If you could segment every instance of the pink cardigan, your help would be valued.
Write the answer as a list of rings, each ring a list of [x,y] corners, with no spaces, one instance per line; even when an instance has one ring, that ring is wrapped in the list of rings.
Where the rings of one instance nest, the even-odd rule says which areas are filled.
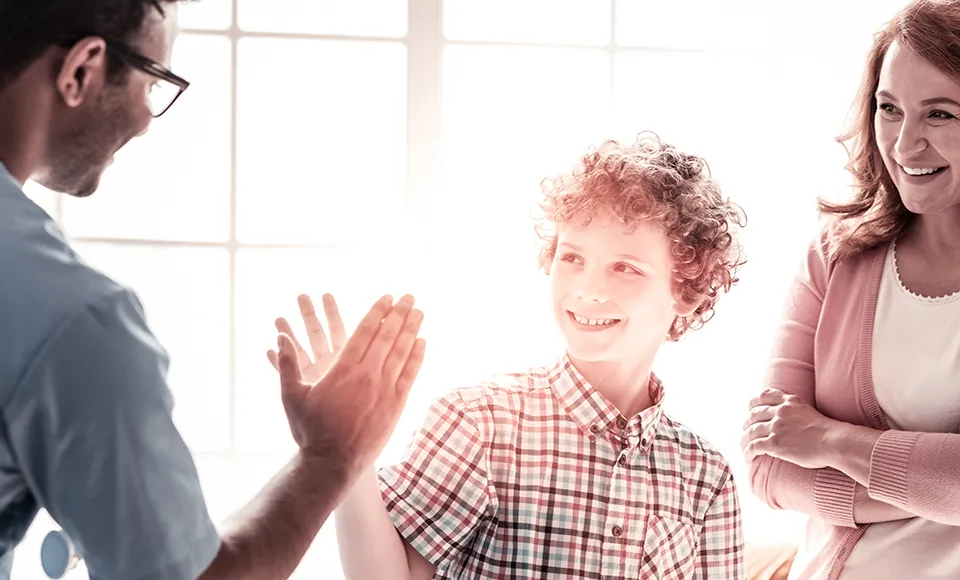
[[[873,321],[887,246],[835,263],[828,263],[825,254],[825,236],[812,244],[790,291],[767,374],[766,385],[797,395],[833,419],[885,431],[873,449],[867,489],[834,468],[807,469],[764,455],[749,463],[751,489],[770,507],[800,512],[827,522],[824,549],[810,560],[827,564],[829,580],[838,578],[848,555],[867,527],[854,521],[854,503],[882,501],[924,518],[951,525],[960,525],[960,434],[937,434],[889,430],[874,392],[871,372]],[[811,562],[796,562],[802,568]]]

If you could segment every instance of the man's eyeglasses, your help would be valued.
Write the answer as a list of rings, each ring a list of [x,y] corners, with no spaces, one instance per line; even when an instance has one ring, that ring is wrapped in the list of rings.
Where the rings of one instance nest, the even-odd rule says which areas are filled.
[[[159,63],[131,49],[121,42],[105,40],[108,51],[123,63],[154,78],[148,97],[149,108],[153,117],[159,117],[165,113],[189,86],[189,82],[175,74]],[[63,40],[61,44],[69,46],[79,41],[83,36],[72,36]]]
[[[151,86],[148,97],[150,109],[154,117],[159,117],[166,112],[189,86],[189,82],[175,74],[157,62],[129,49],[122,44],[107,41],[107,48],[126,64],[155,78],[155,82]]]

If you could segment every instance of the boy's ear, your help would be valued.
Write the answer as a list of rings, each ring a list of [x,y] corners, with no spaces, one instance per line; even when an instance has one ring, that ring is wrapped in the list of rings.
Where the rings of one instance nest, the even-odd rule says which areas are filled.
[[[550,276],[551,269],[553,262],[553,256],[540,255],[539,260],[539,264],[541,269],[546,275]]]
[[[674,306],[675,313],[680,317],[686,317],[692,315],[702,303],[703,299],[702,298],[691,303],[677,301]]]

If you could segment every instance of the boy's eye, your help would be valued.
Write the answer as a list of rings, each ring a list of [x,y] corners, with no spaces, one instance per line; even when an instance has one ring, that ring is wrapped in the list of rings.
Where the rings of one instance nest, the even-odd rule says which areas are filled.
[[[575,254],[570,253],[566,253],[561,256],[561,261],[573,263],[582,263],[582,259]]]
[[[621,263],[614,266],[614,271],[619,273],[620,272],[631,274],[635,274],[639,275],[643,274],[639,270],[628,264]]]

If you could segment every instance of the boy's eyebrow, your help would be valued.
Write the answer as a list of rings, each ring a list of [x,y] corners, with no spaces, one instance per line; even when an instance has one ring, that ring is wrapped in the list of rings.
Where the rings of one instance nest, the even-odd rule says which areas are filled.
[[[630,254],[620,254],[616,257],[619,259],[624,259],[639,263],[641,265],[649,269],[655,269],[654,265],[649,261]],[[566,248],[576,252],[582,252],[582,248],[574,244],[567,242],[563,242],[558,245],[558,249],[562,248]]]
[[[620,254],[617,258],[633,261],[638,263],[650,269],[654,269],[653,264],[648,261],[633,255],[627,254]]]

